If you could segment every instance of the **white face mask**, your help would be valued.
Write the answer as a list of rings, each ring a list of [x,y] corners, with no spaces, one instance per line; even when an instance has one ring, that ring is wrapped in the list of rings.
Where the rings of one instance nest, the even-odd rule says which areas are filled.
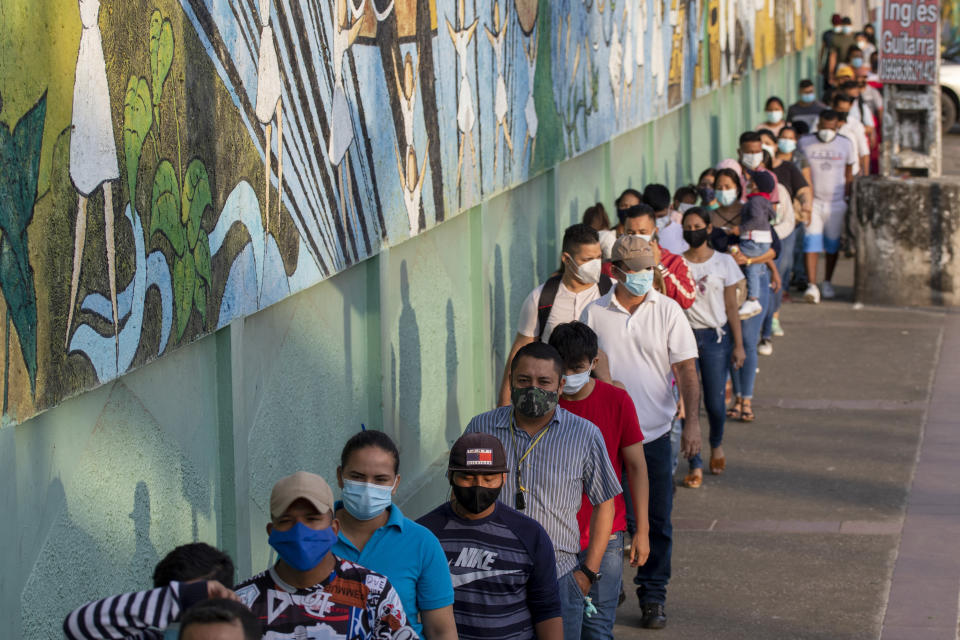
[[[755,169],[763,162],[763,155],[761,151],[760,153],[744,153],[741,157],[741,164],[748,169]]]
[[[647,242],[651,242],[653,238],[653,234],[630,234],[636,237],[640,238]]]
[[[681,203],[678,207],[678,211],[682,214],[684,213],[695,206],[697,206],[695,204],[685,203]]]
[[[765,145],[767,144],[763,145],[762,146],[763,150],[767,152],[772,157],[776,155],[776,147],[771,145]]]
[[[770,110],[766,112],[767,122],[774,124],[781,122],[783,115],[783,110]]]
[[[579,373],[565,375],[565,383],[563,389],[563,393],[567,395],[573,395],[579,392],[590,380],[591,369],[589,367],[586,371]]]
[[[665,228],[670,224],[671,220],[669,214],[659,218],[657,218],[655,222],[656,226],[659,230],[663,230]]]
[[[573,270],[573,274],[576,279],[585,284],[594,284],[598,282],[601,274],[601,259],[597,258],[588,261],[578,266],[575,261],[571,259],[570,264]]]
[[[737,195],[736,189],[728,189],[726,190],[719,190],[715,192],[717,201],[722,206],[729,206],[735,202]]]
[[[834,140],[837,134],[835,130],[827,129],[822,129],[817,132],[817,135],[821,142],[828,143]]]

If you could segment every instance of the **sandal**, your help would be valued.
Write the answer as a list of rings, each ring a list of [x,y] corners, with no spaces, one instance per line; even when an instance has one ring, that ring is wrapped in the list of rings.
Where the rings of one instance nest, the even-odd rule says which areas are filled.
[[[725,457],[711,457],[709,464],[709,468],[712,475],[721,475],[724,471],[726,466],[725,463]]]
[[[748,404],[743,404],[742,406],[740,420],[747,423],[755,421],[756,416],[752,410],[752,406]]]
[[[701,487],[703,479],[702,470],[700,469],[694,469],[687,474],[683,480],[683,485],[688,488],[695,489]]]
[[[726,417],[733,420],[740,420],[743,412],[742,409],[742,399],[736,399],[732,405],[728,408],[726,413]]]

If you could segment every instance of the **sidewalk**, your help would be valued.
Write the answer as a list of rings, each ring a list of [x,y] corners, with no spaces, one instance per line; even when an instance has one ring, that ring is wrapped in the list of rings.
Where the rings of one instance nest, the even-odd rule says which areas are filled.
[[[724,442],[728,468],[724,476],[706,476],[701,490],[677,489],[674,512],[673,576],[667,596],[668,629],[661,631],[643,631],[629,567],[624,573],[628,597],[618,613],[617,638],[769,640],[782,639],[877,640],[888,614],[883,638],[956,638],[957,586],[960,570],[956,530],[943,524],[958,523],[960,483],[942,487],[949,478],[926,474],[937,482],[936,505],[916,511],[928,520],[904,520],[945,328],[959,324],[943,310],[854,309],[852,303],[853,260],[842,260],[838,269],[838,300],[815,306],[796,302],[784,306],[782,318],[786,336],[776,339],[774,356],[760,358],[755,423],[728,422]],[[945,417],[933,446],[960,454],[960,436],[953,436],[946,407],[931,412]],[[925,471],[958,468],[957,456],[931,457],[927,448],[921,460]],[[957,388],[960,367],[940,371],[938,389]],[[915,598],[916,619],[910,620],[910,597]],[[948,330],[947,342],[954,333],[960,338],[960,326]],[[704,443],[709,428],[702,416]],[[904,556],[896,564],[903,537]],[[683,461],[677,475],[687,472]]]

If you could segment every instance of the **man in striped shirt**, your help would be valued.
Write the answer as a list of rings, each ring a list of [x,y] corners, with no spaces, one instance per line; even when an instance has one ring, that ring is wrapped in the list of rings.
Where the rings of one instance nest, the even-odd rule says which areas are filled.
[[[205,543],[192,543],[179,546],[169,553],[156,565],[153,578],[155,588],[147,591],[117,595],[89,603],[71,612],[64,621],[64,633],[69,640],[119,639],[131,637],[150,639],[177,638],[179,634],[177,622],[181,613],[190,606],[208,598],[233,598],[233,592],[223,585],[234,582],[234,565],[229,555]]]
[[[564,384],[562,359],[553,347],[541,342],[533,342],[521,348],[511,362],[510,379],[512,405],[498,408],[474,417],[467,426],[466,433],[490,433],[504,442],[509,471],[503,487],[503,502],[537,520],[553,541],[560,587],[564,636],[566,640],[579,640],[584,612],[589,603],[585,598],[593,584],[600,580],[599,571],[611,530],[614,513],[613,498],[623,492],[609,459],[601,432],[595,425],[557,406],[559,394]],[[590,543],[583,563],[578,562],[580,534],[576,518],[584,493],[595,507],[590,524]]]
[[[450,500],[417,521],[437,535],[447,557],[455,592],[454,612],[459,640],[534,640],[561,640],[563,636],[560,601],[553,546],[546,532],[539,523],[498,501],[508,469],[503,445],[496,437],[482,432],[462,435],[451,449],[448,470],[453,495]]]

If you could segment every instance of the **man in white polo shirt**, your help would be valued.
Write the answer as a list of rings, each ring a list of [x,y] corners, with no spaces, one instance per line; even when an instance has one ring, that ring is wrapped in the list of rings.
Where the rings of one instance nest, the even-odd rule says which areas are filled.
[[[675,373],[681,396],[686,407],[699,407],[700,395],[696,369],[697,347],[693,332],[682,310],[676,302],[653,289],[653,270],[656,264],[652,248],[646,240],[638,236],[624,235],[617,240],[612,250],[613,275],[618,280],[613,290],[586,308],[580,319],[598,335],[599,346],[607,352],[611,376],[624,384],[634,403],[643,434],[649,485],[649,511],[650,555],[646,564],[639,568],[634,580],[642,612],[641,626],[645,628],[662,628],[667,624],[664,609],[667,584],[669,580],[672,537],[671,515],[673,491],[671,450],[669,433],[676,406],[671,386],[671,371]],[[701,449],[699,415],[694,411],[687,414],[682,436],[681,453],[685,458],[694,455]]]

